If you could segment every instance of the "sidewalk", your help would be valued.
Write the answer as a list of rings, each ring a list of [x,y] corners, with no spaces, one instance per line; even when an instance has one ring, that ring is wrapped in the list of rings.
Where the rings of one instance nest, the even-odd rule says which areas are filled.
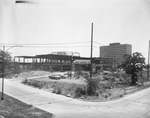
[[[56,118],[78,118],[82,117],[91,118],[119,118],[146,118],[145,115],[147,115],[150,117],[150,89],[147,89],[125,97],[122,99],[117,100],[108,102],[85,102],[67,97],[60,95],[55,94],[45,91],[39,89],[24,85],[15,81],[5,80],[5,87],[4,92],[9,95],[18,99],[26,103],[30,104],[43,110],[47,111],[56,115]]]

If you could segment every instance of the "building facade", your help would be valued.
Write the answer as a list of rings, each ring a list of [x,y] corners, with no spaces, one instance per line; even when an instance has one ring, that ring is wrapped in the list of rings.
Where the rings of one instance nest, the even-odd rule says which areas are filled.
[[[117,66],[123,61],[123,57],[126,53],[127,54],[131,55],[132,53],[132,45],[128,44],[113,43],[110,43],[109,46],[100,46],[100,57],[105,58],[112,58],[114,62],[116,65]]]
[[[96,70],[102,71],[105,70],[112,70],[112,69],[114,65],[113,59],[112,58],[108,58],[98,57],[99,58],[95,58],[93,62],[95,64],[96,68]]]
[[[32,56],[15,56],[14,59],[14,63],[16,68],[23,69],[32,69],[39,70],[56,71],[65,71],[72,70],[74,61],[77,60],[90,60],[90,58],[82,57],[80,57],[80,54],[76,52],[66,52],[62,51],[64,52],[54,52],[51,54],[47,54]]]

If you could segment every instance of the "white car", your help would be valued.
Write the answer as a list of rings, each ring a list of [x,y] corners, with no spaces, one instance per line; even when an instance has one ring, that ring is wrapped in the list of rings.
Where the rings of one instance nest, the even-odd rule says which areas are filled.
[[[61,76],[59,75],[52,74],[54,75],[50,75],[49,78],[52,79],[58,80],[61,79]]]

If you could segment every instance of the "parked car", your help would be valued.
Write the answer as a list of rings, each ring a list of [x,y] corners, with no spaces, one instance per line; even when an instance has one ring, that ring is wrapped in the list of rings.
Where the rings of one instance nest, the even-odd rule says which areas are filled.
[[[50,74],[49,78],[52,79],[58,80],[62,78],[61,77],[60,75],[53,75],[55,74],[51,75]]]
[[[65,79],[69,76],[66,74],[60,74],[61,78],[61,79]]]
[[[103,71],[103,73],[101,74],[106,75],[111,74],[111,72],[109,71]]]

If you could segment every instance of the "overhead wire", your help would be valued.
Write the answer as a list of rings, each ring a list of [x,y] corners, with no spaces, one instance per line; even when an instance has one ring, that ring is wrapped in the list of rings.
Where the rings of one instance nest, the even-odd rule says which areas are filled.
[[[76,44],[85,43],[89,43],[91,41],[84,41],[82,42],[76,42],[62,43],[42,43],[44,44],[40,43],[41,44],[37,43],[28,43],[30,44],[26,43],[0,43],[2,45],[40,45],[38,46],[43,45],[65,45]]]
[[[79,47],[91,47],[89,46],[24,46],[22,47],[31,48],[38,48],[36,47],[41,48],[66,48]]]
[[[14,45],[18,45],[19,47],[19,45],[26,48],[67,48],[80,47],[84,47],[82,48],[87,47],[92,47],[89,45],[87,46],[83,45],[78,46],[80,45],[75,46],[75,44],[76,44],[90,43],[92,41],[83,41],[81,42],[76,42],[62,43],[45,43],[41,44],[35,43],[27,43],[29,44],[25,43],[0,43],[0,47],[4,45],[7,47],[13,46]],[[93,41],[95,43],[100,45],[104,45],[95,41]],[[92,46],[95,48],[100,48],[97,46]],[[61,46],[58,46],[59,45]],[[68,46],[65,46],[66,45]]]
[[[95,41],[92,41],[95,43],[100,45],[105,46],[105,45]]]

